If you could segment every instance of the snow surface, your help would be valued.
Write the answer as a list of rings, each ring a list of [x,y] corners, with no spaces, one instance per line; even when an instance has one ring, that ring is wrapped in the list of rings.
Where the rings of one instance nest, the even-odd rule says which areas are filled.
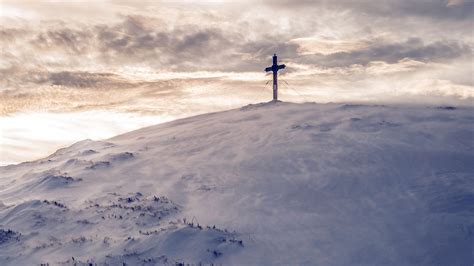
[[[473,265],[474,250],[474,110],[469,108],[408,107],[328,104],[295,104],[278,102],[246,106],[240,109],[192,117],[138,130],[103,141],[85,140],[60,150],[44,159],[0,168],[0,265],[69,264],[93,263],[115,265],[127,264],[138,265],[189,263],[257,265]]]

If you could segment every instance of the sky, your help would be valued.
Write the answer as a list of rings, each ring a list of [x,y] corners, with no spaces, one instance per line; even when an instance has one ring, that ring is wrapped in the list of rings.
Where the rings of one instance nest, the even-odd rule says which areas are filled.
[[[197,114],[213,112],[271,100],[271,77],[262,70],[271,64],[271,56],[276,52],[287,68],[280,73],[279,98],[284,101],[299,102],[366,102],[380,104],[410,104],[474,106],[474,0],[434,0],[328,1],[291,0],[261,1],[191,1],[16,1],[0,0],[0,165],[42,158],[60,148],[86,138],[103,139],[138,128]]]

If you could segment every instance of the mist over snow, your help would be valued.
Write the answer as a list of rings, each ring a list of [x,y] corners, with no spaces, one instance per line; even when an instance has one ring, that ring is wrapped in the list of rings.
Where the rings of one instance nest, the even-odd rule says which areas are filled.
[[[43,159],[0,168],[0,265],[64,264],[69,265],[91,263],[114,265],[194,264],[261,265],[471,265],[473,261],[474,214],[474,111],[472,107],[431,107],[342,104],[298,104],[278,102],[244,106],[238,109],[195,116],[141,129],[102,141],[85,140],[58,151]]]
[[[0,151],[0,165],[4,165],[13,164],[45,157],[60,148],[68,146],[76,141],[89,138],[96,139],[105,139],[115,135],[143,127],[171,120],[174,117],[142,115],[109,111],[84,111],[86,112],[68,113],[40,112],[29,112],[0,117],[0,124],[2,128],[0,135],[1,150]]]

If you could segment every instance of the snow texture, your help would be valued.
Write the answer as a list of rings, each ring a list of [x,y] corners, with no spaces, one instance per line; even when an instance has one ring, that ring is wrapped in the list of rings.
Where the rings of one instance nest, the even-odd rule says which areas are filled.
[[[474,261],[474,112],[473,108],[384,106],[326,104],[295,104],[278,102],[246,106],[240,109],[196,116],[138,130],[103,141],[85,140],[58,151],[45,159],[0,168],[0,265],[71,265],[94,264],[123,265],[187,264],[280,265],[472,265]]]

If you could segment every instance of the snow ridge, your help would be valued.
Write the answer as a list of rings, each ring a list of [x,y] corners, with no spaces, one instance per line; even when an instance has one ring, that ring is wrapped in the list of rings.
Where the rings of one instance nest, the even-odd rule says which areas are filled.
[[[58,151],[44,159],[0,168],[0,265],[79,265],[84,264],[113,265],[211,264],[258,265],[471,265],[473,255],[474,223],[474,109],[449,107],[411,107],[270,102],[218,113],[196,116],[138,130],[103,141],[85,140]]]

